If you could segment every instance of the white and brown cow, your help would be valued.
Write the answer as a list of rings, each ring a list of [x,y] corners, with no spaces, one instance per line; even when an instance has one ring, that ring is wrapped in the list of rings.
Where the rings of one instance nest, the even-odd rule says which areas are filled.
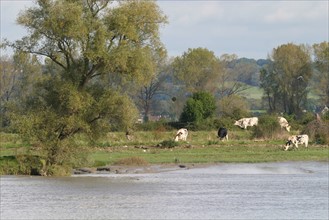
[[[244,118],[240,119],[237,121],[235,121],[234,125],[236,125],[244,129],[248,129],[247,128],[249,125],[250,127],[258,125],[258,117],[253,117],[249,118]]]
[[[175,141],[177,141],[181,140],[186,141],[188,134],[188,130],[184,128],[182,128],[178,130],[175,137]]]
[[[287,151],[291,145],[295,146],[298,150],[298,144],[305,144],[306,149],[308,146],[309,138],[307,134],[303,134],[301,135],[293,135],[288,138],[288,140],[285,145],[285,151]]]
[[[290,131],[290,129],[291,127],[288,122],[284,117],[280,117],[279,115],[278,119],[279,125],[280,123],[281,128],[285,128],[289,133]]]

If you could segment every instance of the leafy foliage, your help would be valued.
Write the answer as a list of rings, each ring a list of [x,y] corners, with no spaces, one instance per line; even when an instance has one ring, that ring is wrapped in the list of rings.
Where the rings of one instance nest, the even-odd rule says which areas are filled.
[[[320,97],[322,104],[322,105],[326,105],[329,106],[329,53],[329,43],[327,42],[323,42],[319,44],[314,44],[313,47],[315,59],[315,64],[317,72],[315,72],[315,79],[316,77],[315,85],[314,87],[316,92]]]
[[[173,63],[174,72],[176,77],[180,80],[183,81],[187,88],[191,92],[198,92],[206,90],[208,91],[212,91],[216,88],[216,84],[214,84],[218,78],[218,72],[220,71],[221,67],[218,60],[212,51],[204,48],[197,48],[193,49],[189,49],[180,57],[176,57]]]
[[[317,144],[329,144],[329,135],[328,137],[329,131],[329,120],[323,120],[317,121],[319,120],[314,120],[310,122],[304,127],[304,128],[302,132],[309,135],[309,138]]]
[[[233,95],[226,97],[222,98],[219,102],[219,115],[222,117],[229,117],[237,120],[238,119],[249,116],[250,113],[248,111],[248,105],[244,99],[243,100],[240,96],[234,95]]]
[[[258,125],[253,127],[253,137],[258,138],[273,139],[282,136],[281,133],[283,132],[281,128],[277,119],[277,116],[267,115],[263,115],[259,117],[259,120]]]
[[[171,139],[169,140],[165,140],[163,141],[159,144],[157,145],[161,148],[171,148],[175,147],[179,145],[179,143]]]
[[[198,93],[194,93],[192,97],[188,99],[182,113],[180,118],[180,122],[186,123],[191,122],[197,123],[201,122],[206,119],[209,118],[213,117],[216,109],[216,105],[214,97],[209,93],[205,92],[196,92]]]
[[[36,6],[28,9],[19,16],[18,23],[24,26],[30,31],[29,35],[14,43],[7,43],[19,53],[28,53],[43,57],[45,61],[44,75],[48,77],[34,86],[33,92],[23,104],[23,108],[13,107],[11,118],[13,127],[18,132],[42,146],[40,154],[46,161],[44,175],[60,175],[79,162],[79,146],[75,144],[74,135],[85,132],[90,138],[96,138],[110,130],[125,130],[132,126],[137,117],[137,110],[131,99],[121,89],[117,91],[123,84],[115,84],[127,80],[132,80],[135,84],[147,82],[153,75],[156,64],[154,57],[163,57],[165,53],[159,37],[159,25],[166,23],[166,19],[154,1],[123,1],[114,6],[110,7],[111,1],[48,1],[38,0]],[[107,84],[102,83],[105,78],[110,79],[121,78],[117,81],[114,80]]]
[[[260,79],[261,81],[261,86],[264,90],[264,95],[266,98],[270,111],[281,111],[290,114],[300,114],[307,101],[308,88],[312,73],[310,53],[305,46],[302,45],[298,46],[290,43],[288,44],[279,46],[279,47],[273,50],[271,58],[272,59],[272,63],[261,71]]]

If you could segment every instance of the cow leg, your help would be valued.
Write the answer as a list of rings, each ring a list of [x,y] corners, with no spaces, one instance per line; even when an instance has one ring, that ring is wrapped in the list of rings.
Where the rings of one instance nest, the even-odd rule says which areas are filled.
[[[226,140],[228,141],[228,133],[226,136]]]

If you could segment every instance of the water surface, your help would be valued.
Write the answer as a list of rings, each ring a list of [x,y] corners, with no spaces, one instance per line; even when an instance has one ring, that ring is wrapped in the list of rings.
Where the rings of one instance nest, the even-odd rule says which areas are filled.
[[[287,162],[285,163],[236,164],[220,164],[204,168],[184,169],[152,174],[98,174],[58,178],[50,177],[1,176],[1,212],[0,219],[325,219],[329,219],[328,206],[328,163],[314,162]]]

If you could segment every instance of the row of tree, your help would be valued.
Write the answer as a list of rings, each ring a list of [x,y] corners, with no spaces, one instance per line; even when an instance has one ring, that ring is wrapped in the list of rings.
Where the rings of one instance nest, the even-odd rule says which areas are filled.
[[[220,109],[218,114],[231,117],[237,117],[236,110],[247,109],[247,103],[238,95],[247,88],[247,84],[262,86],[269,111],[282,111],[289,114],[298,113],[307,105],[307,95],[311,87],[310,83],[311,79],[315,82],[318,94],[321,98],[322,104],[328,104],[328,86],[329,82],[328,71],[328,42],[316,44],[311,48],[302,45],[286,44],[274,49],[269,59],[260,61],[262,69],[238,63],[235,55],[224,54],[218,58],[212,51],[205,48],[190,49],[181,56],[168,59],[163,45],[160,40],[159,28],[167,22],[167,18],[154,1],[139,1],[81,0],[77,1],[37,0],[36,5],[19,14],[18,23],[27,28],[29,32],[27,36],[15,42],[3,41],[1,47],[11,47],[16,51],[13,57],[1,57],[1,114],[2,126],[10,126],[14,131],[24,135],[42,147],[41,155],[45,160],[44,174],[51,174],[58,167],[71,167],[73,152],[79,149],[73,140],[76,134],[83,133],[92,138],[110,130],[129,130],[136,120],[140,111],[147,118],[154,110],[155,102],[159,109],[166,109],[183,122],[189,122],[191,115],[196,121],[208,117],[214,108]],[[195,107],[200,113],[192,112]],[[256,79],[260,73],[260,82]]]
[[[265,60],[238,59],[235,55],[229,55],[225,54],[217,58],[212,51],[204,48],[200,48],[190,49],[181,56],[175,58],[166,63],[166,68],[159,69],[156,89],[152,83],[140,94],[147,94],[147,91],[153,91],[153,96],[149,96],[149,100],[145,106],[148,110],[144,112],[149,112],[152,99],[155,101],[161,100],[161,96],[155,99],[157,92],[160,94],[166,93],[181,101],[180,103],[170,103],[178,108],[176,115],[179,115],[184,107],[178,104],[185,103],[186,99],[195,93],[204,91],[208,92],[216,98],[217,102],[217,116],[234,116],[230,113],[239,109],[245,112],[250,107],[246,102],[251,101],[244,98],[245,91],[252,86],[261,88],[263,92],[263,98],[258,102],[262,104],[256,107],[273,112],[291,114],[298,116],[304,111],[317,111],[317,107],[323,107],[329,104],[329,72],[328,68],[329,58],[329,50],[328,41],[310,46],[306,45],[297,45],[290,43],[280,46],[274,49],[269,57]]]
[[[190,49],[181,56],[174,58],[157,60],[157,68],[148,82],[139,84],[128,80],[124,81],[118,77],[107,79],[98,80],[98,84],[103,87],[110,86],[130,96],[146,120],[148,115],[171,115],[173,120],[178,119],[182,111],[184,104],[189,96],[198,91],[206,91],[215,96],[217,101],[217,115],[231,116],[227,113],[234,111],[233,107],[245,110],[251,109],[266,109],[272,112],[283,112],[289,114],[298,114],[305,109],[314,111],[317,106],[322,107],[328,104],[328,55],[328,42],[323,42],[319,44],[314,44],[312,49],[303,45],[286,44],[274,49],[272,55],[267,60],[239,59],[232,55],[222,55],[219,59],[209,50],[202,48]],[[55,75],[56,66],[48,62],[41,64],[36,57],[21,53],[11,58],[1,57],[1,88],[2,114],[6,111],[6,102],[24,98],[32,91],[32,85],[46,75],[45,71]],[[252,87],[263,88],[263,100],[257,100],[255,105],[252,100],[244,97],[246,88]],[[206,68],[210,60],[215,60],[218,69],[209,74],[210,68]],[[304,55],[304,59],[297,62],[293,58],[298,52]],[[196,64],[197,61],[206,60],[203,54],[208,54],[209,60],[202,63]],[[8,125],[8,120],[3,120],[2,126]],[[207,69],[208,73],[203,73],[202,69]],[[310,92],[313,98],[309,98]]]

